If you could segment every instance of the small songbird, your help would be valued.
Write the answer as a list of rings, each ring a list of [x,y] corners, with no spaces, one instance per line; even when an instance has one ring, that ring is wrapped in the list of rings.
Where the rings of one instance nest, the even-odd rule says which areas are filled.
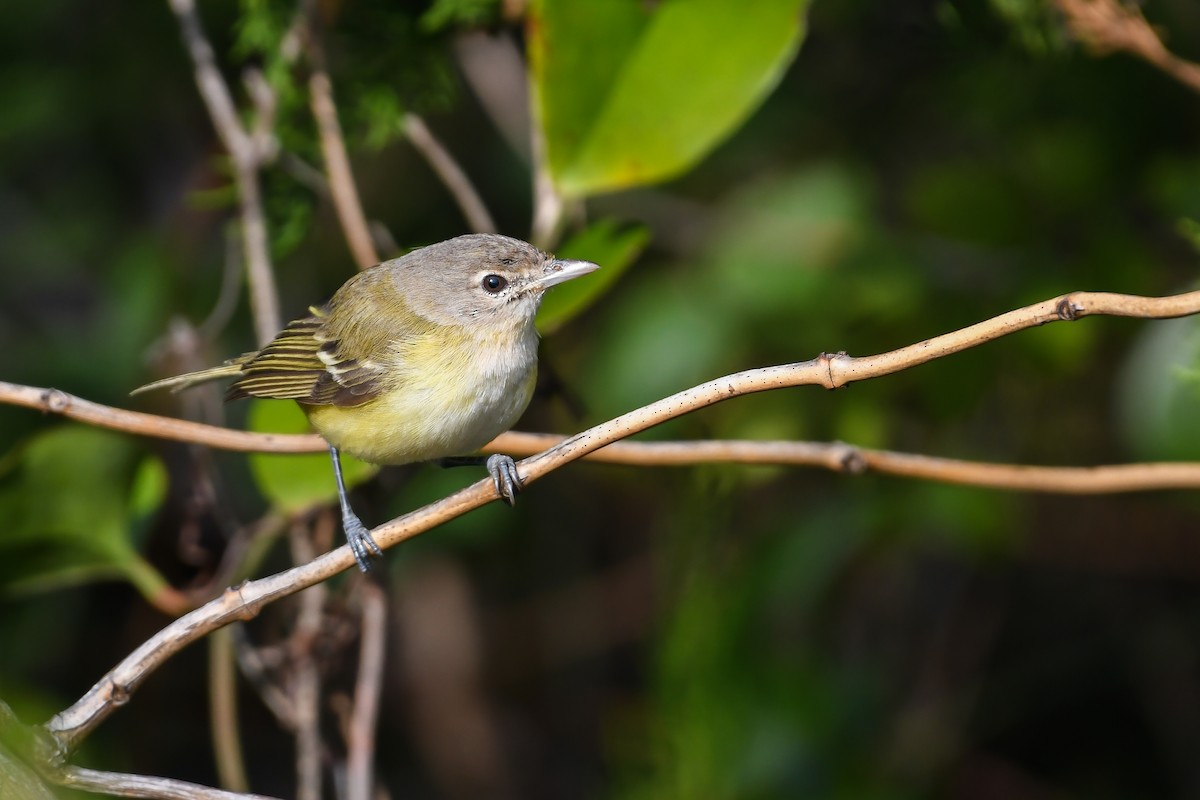
[[[339,457],[341,451],[378,465],[452,459],[472,453],[515,424],[529,403],[536,380],[538,336],[533,322],[546,289],[599,268],[591,262],[560,260],[523,241],[494,234],[472,234],[429,245],[351,276],[326,305],[310,308],[310,315],[293,321],[264,348],[232,359],[221,366],[157,381],[135,390],[133,394],[167,387],[176,391],[215,379],[234,378],[225,399],[255,397],[295,400],[329,446],[347,541],[362,571],[382,552],[348,503]],[[469,460],[486,464],[500,494],[511,504],[521,484],[511,457],[494,455]]]

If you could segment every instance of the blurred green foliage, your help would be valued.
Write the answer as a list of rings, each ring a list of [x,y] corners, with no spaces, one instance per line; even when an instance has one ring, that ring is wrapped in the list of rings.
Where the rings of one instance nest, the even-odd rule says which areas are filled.
[[[602,262],[603,272],[551,292],[543,308],[544,358],[563,389],[538,398],[521,428],[574,431],[721,374],[830,352],[881,353],[1074,288],[1164,294],[1195,286],[1200,209],[1200,98],[1128,56],[1098,59],[1076,49],[1049,2],[770,2],[531,2],[526,26],[513,22],[514,4],[483,0],[389,3],[317,3],[328,62],[365,207],[405,247],[463,233],[461,216],[436,178],[403,141],[403,113],[419,110],[476,183],[507,234],[528,235],[530,164],[500,135],[454,54],[474,27],[528,48],[533,89],[557,186],[578,201],[557,254]],[[397,587],[431,561],[453,562],[471,582],[486,682],[479,691],[502,741],[512,797],[1190,797],[1200,782],[1190,735],[1200,717],[1192,698],[1200,647],[1196,498],[1183,492],[1086,499],[1027,496],[878,477],[721,465],[679,470],[574,466],[534,485],[513,511],[495,504],[387,553]],[[222,409],[206,395],[127,398],[144,380],[217,362],[254,346],[243,300],[225,323],[188,340],[178,320],[204,321],[222,293],[234,191],[167,4],[141,4],[114,15],[97,5],[53,1],[0,8],[0,379],[67,390],[96,401],[272,431],[302,430],[302,415],[284,402]],[[228,539],[270,510],[296,512],[334,496],[327,455],[242,457],[135,439],[4,406],[0,419],[0,693],[24,714],[60,708],[163,623],[141,596],[212,576]],[[1001,462],[1086,465],[1142,459],[1200,459],[1197,323],[1091,319],[1029,331],[913,370],[831,393],[809,388],[739,398],[661,427],[647,436],[843,440],[860,445]],[[275,92],[281,157],[262,176],[284,310],[293,315],[327,296],[354,270],[324,192],[305,168],[321,164],[307,103],[305,61],[279,52],[295,6],[279,0],[214,0],[200,5],[222,67],[243,103],[242,70],[259,68]],[[213,782],[206,730],[177,720],[205,718],[202,656],[181,653],[96,738],[140,745],[96,756],[106,766]],[[451,797],[410,721],[404,670],[388,670],[380,774],[395,794]],[[479,478],[459,470],[348,467],[363,520],[375,525]],[[254,709],[242,720],[255,790],[291,795],[288,737]],[[1192,0],[1160,0],[1144,9],[1181,56],[1200,60],[1200,16]],[[252,630],[267,641],[289,623],[280,610]],[[650,565],[635,588],[614,578],[631,563]],[[488,98],[523,115],[527,96]]]

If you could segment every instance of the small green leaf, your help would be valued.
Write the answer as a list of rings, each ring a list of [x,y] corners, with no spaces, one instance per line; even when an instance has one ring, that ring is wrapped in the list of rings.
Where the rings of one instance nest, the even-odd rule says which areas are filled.
[[[336,484],[329,455],[323,453],[305,454],[272,454],[260,453],[249,456],[251,470],[261,491],[274,507],[285,512],[299,511],[318,503],[330,502],[336,498]],[[257,400],[251,403],[248,415],[248,426],[253,431],[277,433],[307,433],[312,432],[303,413],[295,403],[270,400]],[[342,453],[340,460],[348,489],[372,477],[378,468]]]
[[[803,37],[808,0],[760,0],[754,3],[737,3],[726,0],[690,0],[579,2],[575,0],[542,0],[532,5],[527,30],[535,102],[544,132],[550,172],[562,193],[575,197],[663,180],[688,169],[733,132],[771,91],[794,56]]]
[[[649,240],[649,230],[642,225],[619,230],[614,220],[603,220],[593,224],[566,242],[556,253],[559,258],[587,260],[599,264],[601,269],[584,277],[567,282],[548,291],[537,319],[538,330],[544,333],[552,332],[587,308],[609,289],[632,264]]]
[[[40,591],[59,586],[115,577],[127,579],[144,594],[153,595],[167,586],[165,580],[141,558],[133,543],[131,511],[147,515],[162,498],[165,481],[158,459],[144,459],[134,480],[136,449],[126,436],[83,426],[63,425],[32,436],[7,458],[0,479],[0,517],[7,522],[0,530],[0,588],[12,591]],[[157,470],[158,489],[146,484],[154,478],[143,477]]]

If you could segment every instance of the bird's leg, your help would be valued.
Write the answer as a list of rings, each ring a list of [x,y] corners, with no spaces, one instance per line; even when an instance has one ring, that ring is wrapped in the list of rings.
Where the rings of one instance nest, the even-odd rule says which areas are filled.
[[[338,449],[330,444],[329,449],[334,471],[345,536],[360,569],[364,573],[369,570],[371,557],[381,558],[383,554],[366,527],[354,513],[350,507],[344,482]]]
[[[438,464],[444,467],[469,466],[485,466],[495,485],[497,492],[508,505],[513,506],[517,495],[524,485],[517,471],[514,460],[509,456],[501,454],[494,454],[489,456],[465,456],[447,457],[436,460]]]

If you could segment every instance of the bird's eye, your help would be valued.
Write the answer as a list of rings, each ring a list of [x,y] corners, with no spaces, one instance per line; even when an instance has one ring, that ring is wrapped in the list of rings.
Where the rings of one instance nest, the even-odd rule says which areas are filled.
[[[488,274],[481,280],[481,285],[484,290],[492,294],[497,294],[507,287],[508,281],[502,276],[494,274]]]

